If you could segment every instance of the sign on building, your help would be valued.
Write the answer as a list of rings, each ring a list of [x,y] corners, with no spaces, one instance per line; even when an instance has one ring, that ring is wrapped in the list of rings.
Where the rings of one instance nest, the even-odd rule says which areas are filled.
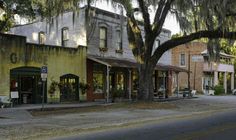
[[[192,61],[195,62],[203,62],[203,60],[204,60],[202,55],[193,55],[192,57]]]
[[[48,74],[47,67],[48,66],[42,66],[41,69],[41,75],[42,81],[46,81],[47,77],[47,72]]]

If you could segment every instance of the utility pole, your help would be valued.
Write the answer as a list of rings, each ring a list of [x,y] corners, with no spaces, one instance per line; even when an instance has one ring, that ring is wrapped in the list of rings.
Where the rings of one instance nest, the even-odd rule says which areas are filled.
[[[193,89],[196,90],[195,86],[196,80],[196,62],[194,62],[194,85]]]
[[[190,47],[186,47],[188,48],[188,84],[189,96],[191,96],[190,82]]]

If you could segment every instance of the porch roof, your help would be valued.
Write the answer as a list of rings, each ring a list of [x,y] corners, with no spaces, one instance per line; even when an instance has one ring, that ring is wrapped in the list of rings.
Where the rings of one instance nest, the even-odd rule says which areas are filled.
[[[104,65],[111,67],[129,68],[138,68],[138,64],[139,65],[135,60],[129,59],[123,59],[107,57],[94,56],[88,55],[87,58],[88,59]],[[165,71],[171,70],[177,72],[188,72],[188,71],[182,68],[176,66],[161,64],[162,63],[158,63],[155,68],[156,70]]]

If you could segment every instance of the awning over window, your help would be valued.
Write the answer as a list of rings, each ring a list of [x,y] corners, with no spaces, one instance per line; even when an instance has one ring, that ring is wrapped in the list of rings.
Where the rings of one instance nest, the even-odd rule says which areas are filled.
[[[139,65],[135,60],[129,59],[123,59],[102,57],[98,56],[93,56],[89,55],[88,57],[87,55],[87,59],[91,60],[98,63],[111,67],[129,68],[138,68],[138,64]],[[155,69],[157,70],[164,71],[169,71],[169,70],[177,72],[188,72],[188,71],[182,68],[176,66],[161,64],[159,63],[157,64]]]
[[[87,56],[87,59],[91,60],[104,65],[112,67],[130,68],[136,68],[138,67],[138,63],[135,62],[135,60],[127,59],[122,59],[112,58],[108,58],[93,56]]]

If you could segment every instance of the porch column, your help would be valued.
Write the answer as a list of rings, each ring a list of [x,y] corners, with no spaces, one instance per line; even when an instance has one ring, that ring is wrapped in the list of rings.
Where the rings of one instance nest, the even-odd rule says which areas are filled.
[[[216,71],[214,71],[214,86],[218,85],[218,72]]]
[[[170,96],[172,96],[172,71],[169,70],[168,73],[168,77],[167,81],[168,79],[167,84],[167,90],[168,88],[167,92],[168,91],[167,95]]]
[[[227,72],[225,72],[224,75],[224,83],[225,95],[227,92]]]
[[[234,73],[231,73],[231,90],[235,89],[234,88]]]
[[[179,97],[179,72],[177,72],[176,75],[177,88],[177,97]]]
[[[107,88],[106,86],[107,97],[106,101],[108,104],[109,100],[109,90],[110,86],[109,79],[109,75],[110,69],[108,65],[106,68],[107,69],[106,76],[106,82]]]
[[[130,102],[132,100],[131,97],[131,90],[132,88],[131,85],[132,87],[131,82],[132,82],[131,77],[131,72],[132,72],[129,68],[128,70],[129,73],[128,78],[128,86],[129,98]]]

